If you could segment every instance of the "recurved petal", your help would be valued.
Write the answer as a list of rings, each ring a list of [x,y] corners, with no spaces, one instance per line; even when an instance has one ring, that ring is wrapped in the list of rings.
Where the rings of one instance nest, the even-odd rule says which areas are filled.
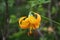
[[[41,16],[37,13],[34,14],[38,17],[37,18],[36,21],[39,22],[41,21]]]
[[[29,24],[28,19],[23,20],[20,24],[20,26],[22,29],[26,29],[29,28]]]
[[[22,17],[17,21],[19,21],[19,25],[23,20],[25,18],[27,17]]]
[[[35,29],[39,28],[40,23],[41,19],[41,16],[39,14],[35,13],[36,17],[37,16],[33,29]]]

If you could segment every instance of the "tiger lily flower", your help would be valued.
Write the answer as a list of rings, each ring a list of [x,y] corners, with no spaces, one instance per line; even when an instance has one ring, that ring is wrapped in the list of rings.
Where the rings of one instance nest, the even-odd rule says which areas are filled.
[[[34,30],[39,28],[40,22],[41,22],[41,16],[38,13],[34,13],[35,16],[31,15],[26,18],[26,17],[22,17],[19,19],[19,27],[23,29],[29,29],[30,30],[29,33],[32,33],[32,30]],[[35,16],[37,16],[35,17]]]

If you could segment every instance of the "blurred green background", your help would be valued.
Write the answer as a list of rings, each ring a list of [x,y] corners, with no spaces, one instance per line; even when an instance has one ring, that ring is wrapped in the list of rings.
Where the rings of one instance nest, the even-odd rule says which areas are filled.
[[[0,40],[60,40],[60,0],[0,0]],[[33,30],[33,34],[29,36],[28,37],[27,32],[30,30],[25,30],[20,28],[18,23],[18,19],[22,16],[28,16],[28,15],[30,11],[37,12],[41,15],[42,19],[41,23],[40,28],[34,31]]]

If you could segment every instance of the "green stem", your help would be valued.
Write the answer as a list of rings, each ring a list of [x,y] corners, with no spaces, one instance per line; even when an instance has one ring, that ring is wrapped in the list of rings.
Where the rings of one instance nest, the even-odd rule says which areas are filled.
[[[53,20],[41,15],[41,17],[46,18],[44,19],[50,20],[55,23],[59,25],[60,25],[60,23]]]

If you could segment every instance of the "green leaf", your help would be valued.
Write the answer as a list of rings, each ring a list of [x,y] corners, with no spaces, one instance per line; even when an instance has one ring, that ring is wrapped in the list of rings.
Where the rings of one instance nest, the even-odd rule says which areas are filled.
[[[52,13],[53,15],[56,11],[56,8],[54,7],[52,7]]]
[[[17,21],[17,19],[15,15],[11,15],[10,18],[9,24],[10,23],[16,23]]]

